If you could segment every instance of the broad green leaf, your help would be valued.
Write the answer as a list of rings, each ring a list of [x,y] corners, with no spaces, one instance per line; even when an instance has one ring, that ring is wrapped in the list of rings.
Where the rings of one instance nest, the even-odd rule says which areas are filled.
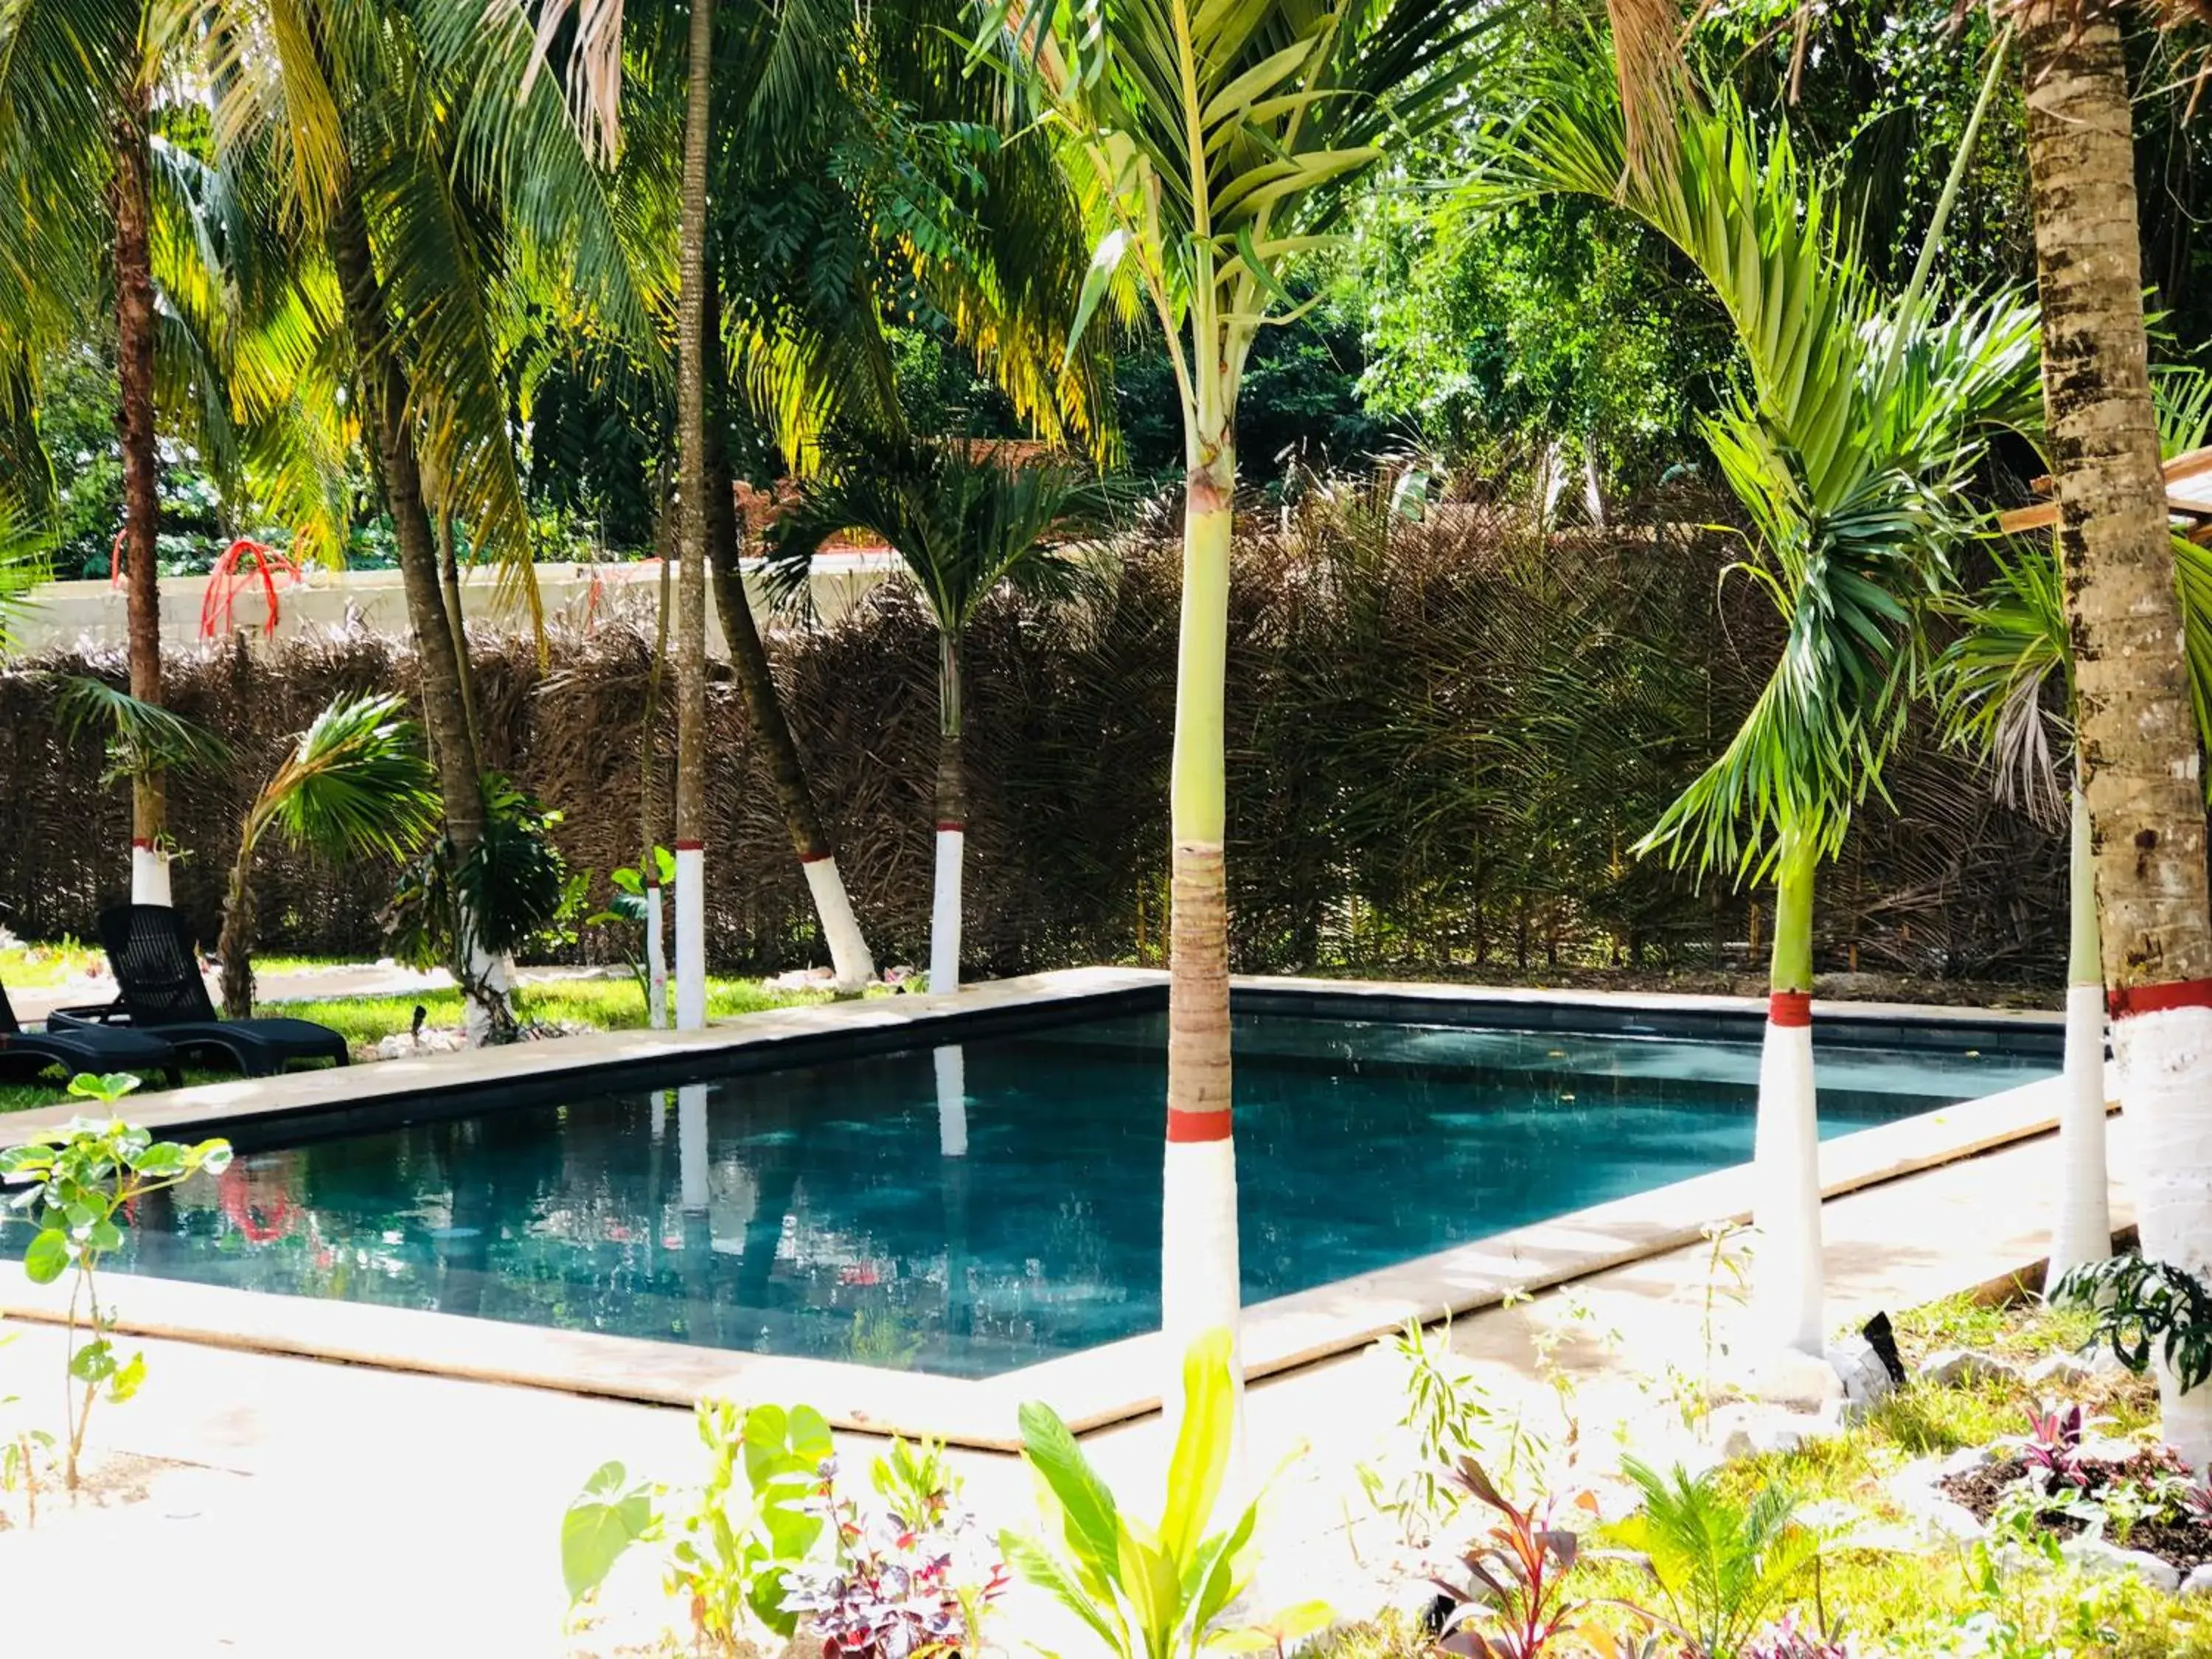
[[[81,1382],[95,1384],[104,1381],[115,1373],[117,1367],[112,1343],[103,1338],[87,1342],[70,1356],[67,1368],[70,1375]]]
[[[34,1284],[50,1284],[58,1279],[70,1264],[67,1236],[60,1228],[48,1227],[36,1235],[27,1249],[23,1263],[27,1277]]]
[[[1048,1592],[1072,1613],[1084,1620],[1109,1650],[1119,1653],[1124,1647],[1114,1621],[1050,1554],[1019,1534],[1009,1530],[1001,1533],[999,1545],[1005,1561],[1029,1582]]]
[[[112,1403],[124,1403],[134,1396],[143,1383],[147,1370],[144,1353],[141,1352],[135,1354],[115,1372],[108,1386],[108,1397]]]
[[[1235,1385],[1231,1374],[1232,1339],[1226,1328],[1205,1332],[1191,1346],[1183,1360],[1184,1413],[1168,1470],[1166,1499],[1160,1527],[1162,1544],[1180,1574],[1191,1560],[1212,1512],[1230,1462],[1235,1428]]]
[[[1111,1583],[1117,1575],[1121,1530],[1115,1497],[1089,1463],[1063,1421],[1048,1405],[1034,1401],[1024,1403],[1018,1414],[1025,1456],[1063,1511],[1066,1544],[1079,1569],[1093,1582]]]
[[[597,1470],[564,1516],[560,1535],[563,1582],[574,1603],[598,1589],[623,1553],[648,1532],[653,1519],[650,1494],[644,1486],[625,1491],[626,1471],[622,1462],[610,1462]]]
[[[1084,277],[1063,356],[1063,365],[1073,360],[1085,331],[1102,299],[1108,292],[1129,245],[1129,233],[1118,226],[1104,234],[1097,245]]]

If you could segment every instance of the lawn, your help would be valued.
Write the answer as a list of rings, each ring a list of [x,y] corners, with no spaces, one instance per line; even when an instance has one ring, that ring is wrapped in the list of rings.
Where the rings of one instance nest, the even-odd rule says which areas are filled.
[[[457,1027],[462,1020],[460,993],[452,989],[397,994],[262,1003],[258,1012],[310,1019],[343,1033],[357,1060],[374,1059],[376,1045],[383,1037],[410,1030],[416,1007],[424,1007],[429,1027]],[[647,1024],[642,995],[635,983],[626,979],[568,981],[541,986],[526,986],[517,992],[518,1010],[525,1023],[601,1030],[642,1029]],[[713,1018],[830,1000],[830,992],[779,990],[756,978],[708,978],[708,1015]],[[38,1080],[0,1083],[0,1114],[55,1104],[68,1098],[61,1074],[56,1071]],[[185,1085],[223,1079],[231,1074],[187,1068]],[[40,946],[41,952],[76,948]]]

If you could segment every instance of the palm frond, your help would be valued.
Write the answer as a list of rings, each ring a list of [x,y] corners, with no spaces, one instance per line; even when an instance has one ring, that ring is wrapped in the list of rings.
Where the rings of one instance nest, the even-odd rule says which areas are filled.
[[[73,738],[94,732],[106,742],[110,757],[110,776],[135,778],[165,772],[217,772],[228,769],[233,757],[229,747],[215,733],[167,708],[141,701],[126,692],[85,675],[58,675],[56,714],[64,732]]]
[[[437,830],[441,808],[434,771],[423,751],[419,730],[404,714],[404,701],[395,695],[339,697],[319,714],[260,792],[247,817],[246,842],[249,847],[269,824],[279,825],[295,845],[336,862],[371,854],[404,861],[429,840]]]

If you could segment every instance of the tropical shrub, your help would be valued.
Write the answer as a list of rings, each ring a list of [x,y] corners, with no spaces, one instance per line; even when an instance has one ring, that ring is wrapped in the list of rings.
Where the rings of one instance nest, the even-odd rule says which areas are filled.
[[[37,1229],[23,1255],[25,1274],[33,1284],[49,1285],[71,1271],[75,1275],[68,1313],[66,1344],[69,1411],[64,1445],[64,1480],[72,1492],[79,1486],[79,1463],[93,1407],[101,1398],[119,1405],[137,1393],[146,1374],[143,1352],[122,1359],[114,1346],[115,1310],[102,1301],[97,1272],[106,1256],[123,1243],[121,1220],[138,1201],[201,1170],[218,1175],[231,1161],[229,1143],[215,1138],[191,1146],[155,1140],[144,1128],[112,1117],[105,1121],[77,1117],[61,1128],[38,1131],[27,1141],[0,1152],[0,1177],[26,1184],[9,1202],[12,1211],[28,1217]],[[70,1080],[70,1093],[112,1108],[140,1082],[130,1074],[80,1075]],[[80,1328],[89,1334],[80,1346]]]
[[[1504,1498],[1474,1458],[1461,1462],[1455,1480],[1497,1517],[1462,1558],[1468,1582],[1434,1581],[1453,1603],[1439,1621],[1440,1650],[1466,1659],[1544,1659],[1544,1656],[1570,1650],[1584,1635],[1590,1604],[1567,1595],[1565,1584],[1579,1552],[1578,1534],[1555,1523],[1555,1501],[1547,1496],[1522,1507]],[[1595,1504],[1586,1493],[1577,1502],[1595,1517]]]
[[[2185,1267],[2124,1254],[2069,1273],[2051,1292],[2054,1304],[2090,1307],[2097,1315],[2094,1340],[2106,1343],[2119,1363],[2138,1376],[2149,1370],[2154,1358],[2172,1372],[2181,1392],[2189,1392],[2212,1379],[2212,1290]]]
[[[1633,1457],[1623,1457],[1620,1469],[1643,1495],[1642,1510],[1608,1529],[1616,1542],[1646,1556],[1664,1608],[1653,1611],[1698,1659],[1746,1659],[1747,1643],[1823,1547],[1821,1534],[1796,1520],[1797,1498],[1784,1485],[1767,1484],[1748,1500],[1730,1496],[1711,1469],[1694,1475],[1678,1467],[1665,1475]]]
[[[1231,1461],[1235,1416],[1229,1333],[1215,1329],[1193,1342],[1183,1364],[1184,1412],[1168,1468],[1165,1506],[1157,1527],[1128,1514],[1079,1447],[1062,1419],[1042,1402],[1026,1402],[1018,1412],[1024,1459],[1036,1476],[1046,1533],[1036,1537],[1007,1530],[1000,1540],[1007,1562],[1084,1623],[1114,1659],[1194,1659],[1231,1634],[1222,1627],[1224,1615],[1252,1580],[1261,1498],[1256,1496],[1220,1531],[1207,1531]],[[1303,1606],[1295,1622],[1304,1624],[1313,1608]]]

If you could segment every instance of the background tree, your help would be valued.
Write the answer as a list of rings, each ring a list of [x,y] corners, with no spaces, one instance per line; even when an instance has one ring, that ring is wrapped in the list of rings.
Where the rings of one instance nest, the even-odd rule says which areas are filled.
[[[775,524],[767,544],[771,590],[790,599],[804,595],[814,553],[828,538],[851,528],[866,531],[896,551],[927,606],[939,634],[939,750],[935,794],[937,856],[928,988],[934,994],[959,988],[962,870],[969,806],[962,757],[963,717],[963,640],[983,605],[1003,589],[1030,598],[1066,598],[1078,590],[1085,570],[1068,544],[1100,535],[1112,521],[1115,494],[1064,459],[1015,459],[988,442],[842,434],[829,441],[820,471],[804,483],[797,504]]]
[[[387,695],[338,698],[316,717],[263,786],[241,820],[238,850],[231,866],[219,945],[223,1012],[231,1019],[252,1016],[255,986],[251,960],[258,921],[252,884],[253,860],[264,836],[275,827],[297,848],[332,861],[382,857],[398,864],[435,833],[440,803],[434,772],[421,750],[419,727],[404,717],[404,700]]]

